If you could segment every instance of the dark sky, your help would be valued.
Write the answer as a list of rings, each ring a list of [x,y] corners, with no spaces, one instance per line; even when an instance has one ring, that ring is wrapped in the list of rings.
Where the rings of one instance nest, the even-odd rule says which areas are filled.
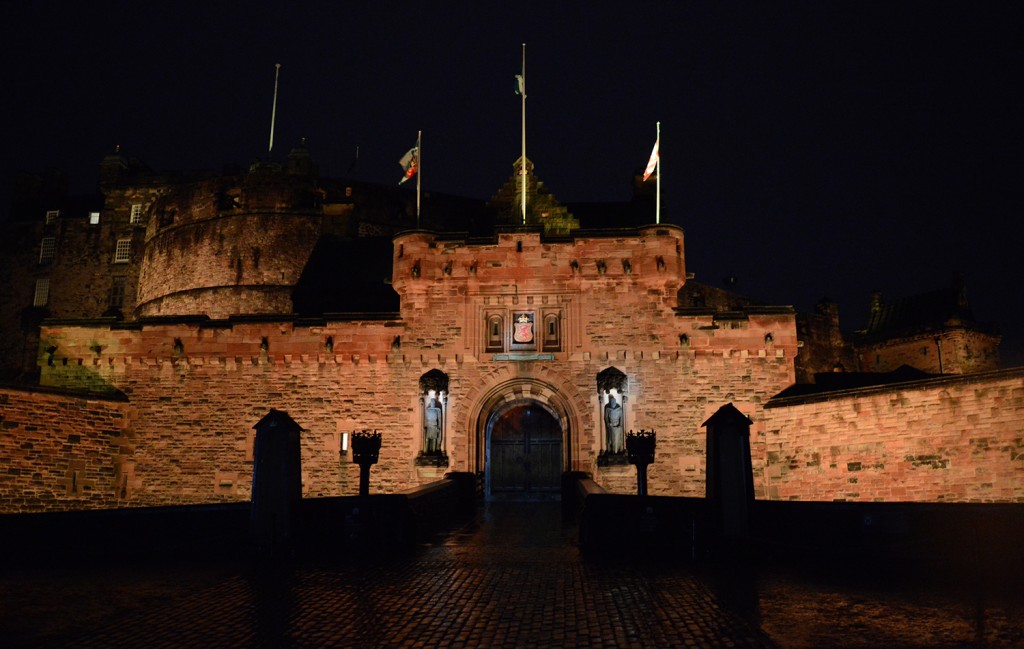
[[[632,175],[647,163],[658,119],[662,122],[663,218],[686,229],[689,271],[710,284],[734,274],[741,292],[805,310],[825,295],[838,302],[847,328],[863,325],[872,289],[894,298],[947,286],[954,271],[963,271],[977,318],[998,323],[1004,332],[1004,359],[1024,365],[1023,266],[1017,240],[1022,208],[1024,10],[1019,2],[577,2],[328,2],[323,3],[177,2],[39,2],[5,5],[0,41],[4,56],[3,205],[9,202],[9,184],[17,170],[64,169],[77,192],[95,188],[98,161],[119,144],[124,152],[163,170],[213,168],[266,156],[275,63],[282,63],[274,155],[280,157],[305,136],[323,175],[343,175],[360,147],[355,179],[392,184],[401,176],[397,161],[423,129],[423,189],[488,199],[510,175],[520,147],[520,104],[512,89],[523,42],[527,43],[528,154],[547,187],[563,202],[628,200]]]

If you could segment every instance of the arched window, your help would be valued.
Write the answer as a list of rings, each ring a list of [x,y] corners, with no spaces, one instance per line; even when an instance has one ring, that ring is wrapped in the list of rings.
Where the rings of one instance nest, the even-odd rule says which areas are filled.
[[[544,315],[542,334],[543,351],[560,351],[561,346],[560,319],[558,313],[548,313]]]
[[[504,349],[504,318],[499,314],[489,314],[486,320],[486,332],[485,336],[487,352],[502,352]]]

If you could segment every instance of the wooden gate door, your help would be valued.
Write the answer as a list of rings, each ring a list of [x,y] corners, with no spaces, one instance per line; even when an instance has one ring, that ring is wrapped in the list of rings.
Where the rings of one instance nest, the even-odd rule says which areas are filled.
[[[490,439],[490,487],[492,493],[525,496],[559,492],[561,485],[561,429],[556,419],[541,407],[527,405],[520,405],[512,408],[501,415],[492,428]]]

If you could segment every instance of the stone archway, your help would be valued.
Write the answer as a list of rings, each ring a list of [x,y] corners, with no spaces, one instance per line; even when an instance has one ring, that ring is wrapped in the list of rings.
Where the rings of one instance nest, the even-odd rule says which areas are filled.
[[[522,491],[533,492],[533,485],[546,484],[545,489],[550,486],[549,477],[553,472],[558,474],[558,486],[552,493],[559,493],[561,473],[572,469],[580,454],[579,443],[580,419],[580,397],[570,384],[565,394],[550,383],[531,377],[510,377],[483,392],[473,408],[474,433],[470,440],[470,470],[484,476],[488,496],[492,495],[493,442],[496,429],[500,460],[505,459],[501,454],[524,459],[529,454],[531,482],[525,483],[529,488]],[[499,489],[514,487],[502,481],[511,478],[499,472]]]
[[[494,411],[488,419],[486,444],[487,492],[493,497],[530,499],[555,495],[560,492],[563,468],[562,441],[563,433],[557,416],[544,405],[534,400],[523,400],[510,403]]]

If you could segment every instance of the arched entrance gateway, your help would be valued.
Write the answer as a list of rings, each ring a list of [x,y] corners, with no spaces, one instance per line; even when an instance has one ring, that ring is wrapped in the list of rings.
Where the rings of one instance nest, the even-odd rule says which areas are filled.
[[[563,468],[562,461],[562,431],[558,421],[545,407],[533,400],[515,403],[492,414],[487,425],[487,473],[488,493],[495,497],[528,498],[539,498],[559,493]]]
[[[550,385],[531,379],[517,379],[491,389],[480,403],[475,438],[477,471],[484,473],[486,493],[489,498],[518,500],[549,499],[560,495],[562,474],[572,466],[575,423],[576,417],[568,401]]]

